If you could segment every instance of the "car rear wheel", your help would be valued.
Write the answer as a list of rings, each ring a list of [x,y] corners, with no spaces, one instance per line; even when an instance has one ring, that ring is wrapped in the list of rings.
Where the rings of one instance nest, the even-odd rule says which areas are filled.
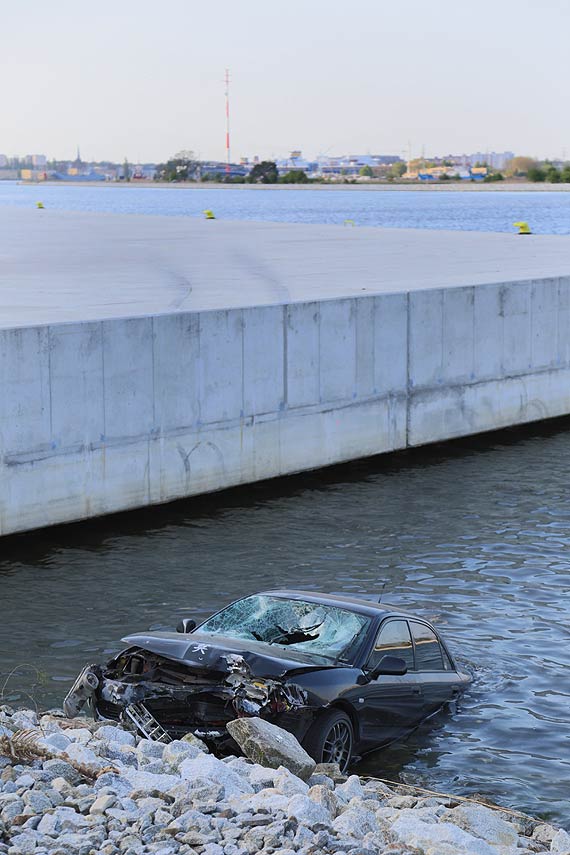
[[[340,710],[330,710],[318,718],[312,726],[304,741],[305,750],[318,763],[337,763],[343,773],[348,769],[352,758],[354,738],[352,723],[348,715]]]

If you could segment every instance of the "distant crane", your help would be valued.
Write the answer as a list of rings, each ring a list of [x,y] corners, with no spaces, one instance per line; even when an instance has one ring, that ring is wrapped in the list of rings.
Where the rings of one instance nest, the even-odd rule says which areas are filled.
[[[229,95],[229,86],[230,82],[229,73],[229,69],[226,68],[225,75],[225,101],[226,123],[226,175],[229,176],[231,171],[230,138],[230,118]]]

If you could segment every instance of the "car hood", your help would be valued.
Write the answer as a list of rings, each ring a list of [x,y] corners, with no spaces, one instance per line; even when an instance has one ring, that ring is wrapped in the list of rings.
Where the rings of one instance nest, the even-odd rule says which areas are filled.
[[[296,651],[286,650],[266,643],[196,632],[185,635],[172,632],[151,632],[127,636],[122,639],[127,644],[145,649],[160,656],[182,663],[195,670],[205,670],[228,671],[228,656],[241,656],[256,676],[279,677],[292,672],[298,673],[326,668],[337,667],[333,661],[329,659]]]

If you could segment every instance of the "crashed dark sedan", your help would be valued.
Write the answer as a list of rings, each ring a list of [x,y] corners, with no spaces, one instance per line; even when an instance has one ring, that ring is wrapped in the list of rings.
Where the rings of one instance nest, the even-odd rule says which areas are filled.
[[[66,715],[75,716],[88,700],[96,719],[128,720],[148,737],[165,741],[192,732],[219,751],[236,750],[225,724],[239,716],[259,716],[293,733],[316,762],[338,762],[344,771],[354,757],[401,738],[463,692],[472,678],[459,671],[444,641],[427,621],[366,600],[304,591],[278,590],[260,593],[235,601],[196,627],[194,620],[183,620],[175,632],[152,632],[130,635],[122,640],[129,646],[104,665],[86,666],[63,702]]]

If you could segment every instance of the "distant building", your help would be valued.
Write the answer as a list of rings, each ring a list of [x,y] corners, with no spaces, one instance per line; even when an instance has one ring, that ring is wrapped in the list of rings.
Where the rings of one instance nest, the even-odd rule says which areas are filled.
[[[22,168],[20,171],[20,176],[21,180],[26,181],[31,181],[36,182],[45,180],[47,178],[47,174],[45,170],[41,169],[27,168]]]
[[[0,154],[0,168],[4,168],[8,166],[8,158],[5,154]]]
[[[37,169],[41,169],[45,170],[47,167],[47,157],[42,154],[35,154],[30,156],[32,166]]]
[[[363,155],[347,155],[336,157],[318,158],[318,171],[322,176],[339,177],[358,176],[362,168],[367,166],[374,170],[380,167],[388,167],[394,164],[403,162],[401,157],[397,155],[378,155],[367,154]]]
[[[244,163],[237,164],[231,163],[229,166],[229,172],[227,162],[211,161],[202,161],[200,164],[200,176],[210,176],[219,179],[239,177],[245,177],[249,171],[249,167]]]

